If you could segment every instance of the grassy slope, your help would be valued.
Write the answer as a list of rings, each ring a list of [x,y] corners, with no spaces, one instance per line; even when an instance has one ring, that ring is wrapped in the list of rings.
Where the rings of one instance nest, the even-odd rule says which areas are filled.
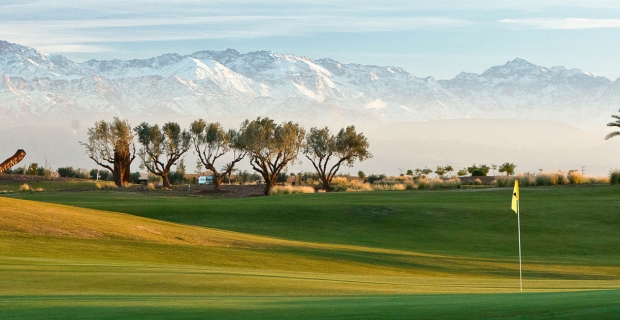
[[[513,258],[516,245],[516,215],[509,209],[511,189],[443,191],[437,192],[389,192],[291,195],[238,199],[215,199],[191,197],[159,197],[140,194],[109,191],[100,192],[16,194],[23,198],[126,213],[161,220],[295,240],[346,244],[441,254]],[[616,235],[620,217],[620,187],[557,187],[553,188],[531,188],[522,190],[522,233],[524,255],[538,259],[570,259],[573,263],[582,259],[617,265],[620,261],[620,238]]]
[[[553,318],[615,315],[619,310],[619,291],[515,295],[366,296],[370,294],[438,292],[509,292],[515,287],[515,217],[506,208],[506,190],[494,191],[414,192],[303,195],[227,200],[155,197],[117,192],[42,193],[16,196],[46,201],[125,212],[164,220],[272,236],[266,237],[168,223],[119,214],[32,203],[22,207],[11,200],[0,198],[0,280],[3,290],[0,300],[3,318],[32,316],[63,317],[87,313],[97,319],[125,315],[171,318],[199,317],[206,312],[220,318],[233,317],[294,318],[299,315],[309,318],[344,317],[363,314],[363,318],[457,317],[461,318],[537,316]],[[532,202],[522,204],[526,290],[609,288],[619,288],[618,238],[615,234],[619,211],[618,188],[590,188],[528,189],[521,195]],[[364,296],[333,297],[344,293]],[[275,239],[270,237],[309,241],[303,242]]]

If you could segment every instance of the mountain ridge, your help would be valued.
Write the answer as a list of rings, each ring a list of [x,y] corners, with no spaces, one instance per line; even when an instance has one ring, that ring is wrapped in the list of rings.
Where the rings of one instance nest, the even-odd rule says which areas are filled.
[[[507,118],[563,121],[584,128],[604,125],[620,103],[620,79],[613,81],[604,77],[596,77],[586,71],[561,67],[542,67],[517,58],[501,66],[493,66],[480,74],[463,72],[449,80],[436,80],[432,77],[419,78],[398,67],[342,63],[329,58],[315,59],[270,51],[256,51],[243,54],[233,49],[221,51],[200,51],[187,55],[172,53],[146,59],[120,60],[92,60],[76,63],[61,55],[47,54],[31,48],[0,40],[0,116],[5,122],[65,120],[69,118],[88,120],[95,117],[117,116],[158,121],[163,117],[177,119],[193,117],[235,118],[267,116],[280,120],[306,121],[321,124],[416,122],[443,119],[480,118]]]

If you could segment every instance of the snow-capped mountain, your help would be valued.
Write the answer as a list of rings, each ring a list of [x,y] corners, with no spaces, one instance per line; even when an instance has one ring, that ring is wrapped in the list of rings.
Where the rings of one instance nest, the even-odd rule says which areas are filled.
[[[384,67],[342,63],[329,59],[314,60],[310,58],[264,51],[243,54],[231,49],[224,51],[202,51],[189,55],[168,54],[148,59],[124,61],[91,61],[76,63],[60,55],[46,54],[31,48],[0,41],[0,121],[4,125],[38,120],[67,119],[89,120],[120,116],[143,121],[158,121],[162,119],[200,117],[221,121],[266,116],[281,120],[293,120],[317,124],[367,124],[466,118],[513,118],[563,121],[583,127],[604,126],[610,114],[617,110],[620,102],[620,80],[613,81],[576,69],[568,70],[562,67],[544,68],[519,59],[489,69],[481,74],[462,73],[453,79],[436,81],[432,78],[418,78],[397,67]]]

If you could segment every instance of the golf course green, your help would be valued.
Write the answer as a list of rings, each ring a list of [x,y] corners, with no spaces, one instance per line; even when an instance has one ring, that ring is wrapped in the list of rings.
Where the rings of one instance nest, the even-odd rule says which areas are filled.
[[[428,319],[447,318],[470,319],[553,319],[616,318],[620,311],[620,186],[593,185],[523,188],[521,192],[521,230],[523,257],[523,293],[519,292],[517,217],[510,209],[511,189],[490,189],[301,194],[227,199],[117,190],[82,190],[68,193],[57,186],[42,192],[1,194],[0,204],[0,319],[44,318],[126,319]]]

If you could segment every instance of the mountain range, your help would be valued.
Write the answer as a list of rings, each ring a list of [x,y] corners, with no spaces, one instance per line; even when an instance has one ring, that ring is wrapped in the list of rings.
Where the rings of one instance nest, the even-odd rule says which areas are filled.
[[[87,121],[119,116],[142,121],[159,121],[163,119],[191,119],[199,117],[221,121],[267,116],[280,120],[292,120],[315,124],[379,124],[465,118],[550,120],[564,122],[583,128],[603,128],[620,104],[620,79],[614,81],[580,70],[561,67],[545,68],[518,58],[478,74],[464,72],[449,80],[415,77],[401,68],[343,63],[328,58],[315,60],[305,57],[266,51],[251,52],[243,54],[231,49],[223,51],[201,51],[189,55],[169,54],[147,59],[75,62],[61,55],[43,53],[35,49],[0,40],[0,121],[3,125],[72,120]]]

